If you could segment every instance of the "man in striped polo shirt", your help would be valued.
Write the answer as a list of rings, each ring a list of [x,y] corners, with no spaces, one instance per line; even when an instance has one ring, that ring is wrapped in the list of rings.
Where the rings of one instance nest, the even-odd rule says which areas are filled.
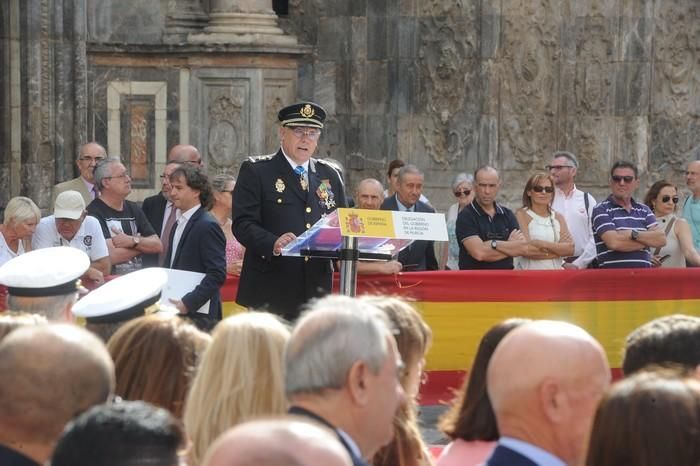
[[[649,249],[665,246],[666,241],[664,231],[659,228],[655,217],[648,207],[635,201],[631,196],[639,185],[638,172],[637,167],[630,162],[618,161],[612,166],[610,184],[612,193],[607,199],[596,206],[592,212],[594,237],[596,244],[598,262],[601,268],[651,268],[651,255]]]

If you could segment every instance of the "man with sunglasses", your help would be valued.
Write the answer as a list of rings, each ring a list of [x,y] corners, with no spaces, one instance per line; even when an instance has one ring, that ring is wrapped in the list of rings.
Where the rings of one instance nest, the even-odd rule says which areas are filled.
[[[323,160],[313,158],[327,113],[323,108],[313,102],[300,102],[284,108],[278,112],[280,147],[275,154],[249,158],[242,163],[233,194],[233,234],[246,249],[239,284],[236,302],[243,306],[268,310],[292,321],[299,315],[300,307],[310,299],[330,292],[333,272],[331,260],[302,257],[283,257],[282,249],[321,218],[337,208],[347,206],[341,174],[335,166]]]
[[[591,214],[596,201],[590,193],[579,190],[575,184],[575,179],[579,162],[573,153],[566,151],[558,151],[553,154],[551,164],[546,167],[554,180],[555,192],[552,208],[557,212],[563,215],[575,244],[574,255],[565,259],[564,268],[571,269],[586,269],[596,257],[596,251],[592,228]]]
[[[652,266],[650,248],[664,247],[666,241],[664,231],[658,227],[657,220],[649,207],[634,200],[632,196],[639,184],[637,167],[628,161],[619,161],[612,165],[610,186],[613,193],[593,209],[593,228],[597,251],[597,258],[600,268],[648,268]]]
[[[90,142],[80,146],[76,162],[79,172],[79,176],[73,179],[57,184],[53,187],[51,205],[55,204],[56,197],[61,193],[67,191],[78,191],[82,196],[86,206],[98,196],[98,190],[95,184],[93,174],[95,165],[106,158],[106,152],[103,146],[95,142]]]

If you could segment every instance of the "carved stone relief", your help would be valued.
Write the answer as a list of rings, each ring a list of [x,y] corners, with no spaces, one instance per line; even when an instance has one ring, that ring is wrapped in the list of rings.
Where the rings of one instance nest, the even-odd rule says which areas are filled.
[[[463,125],[466,98],[480,96],[479,70],[478,61],[467,58],[474,56],[476,44],[473,31],[468,26],[470,18],[455,15],[462,12],[455,6],[460,2],[443,2],[443,12],[454,16],[424,18],[421,22],[421,41],[419,51],[420,62],[423,78],[423,97],[426,104],[425,111],[430,121],[418,124],[422,145],[431,162],[445,168],[461,164],[464,154],[465,143],[469,143],[466,129]],[[476,99],[470,99],[470,109],[477,109]]]
[[[217,86],[211,85],[208,89],[208,116],[209,124],[207,146],[210,164],[217,169],[223,167],[229,167],[237,160],[248,154],[248,134],[244,108],[246,104],[245,91],[239,86]]]

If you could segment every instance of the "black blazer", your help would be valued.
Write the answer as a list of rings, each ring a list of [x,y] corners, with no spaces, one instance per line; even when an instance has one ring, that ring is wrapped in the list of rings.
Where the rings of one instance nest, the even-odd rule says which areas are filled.
[[[341,436],[336,428],[325,419],[312,412],[300,407],[292,406],[288,411],[289,414],[301,416],[310,418],[317,422],[322,424],[333,430],[336,434],[340,442],[348,452],[352,460],[354,466],[370,466],[364,459],[355,455],[353,451],[342,436]]]
[[[204,273],[206,274],[199,285],[195,289],[183,296],[182,300],[188,310],[188,314],[192,314],[199,318],[195,311],[210,299],[209,318],[215,320],[221,320],[222,314],[222,308],[219,288],[224,284],[226,277],[225,247],[226,238],[218,222],[202,206],[193,215],[186,225],[179,242],[171,268],[181,270]],[[172,250],[172,239],[177,227],[173,227],[169,249],[166,258],[170,258]]]
[[[515,451],[502,445],[497,445],[491,455],[484,464],[484,466],[538,466],[535,462]]]
[[[274,155],[248,158],[241,166],[233,194],[233,234],[246,249],[236,301],[242,306],[269,310],[291,321],[298,318],[300,307],[310,299],[330,292],[332,282],[332,265],[330,259],[308,259],[301,257],[276,257],[272,254],[273,246],[278,237],[287,232],[291,232],[298,236],[309,228],[324,215],[346,205],[344,187],[337,169],[323,160],[309,159],[309,191],[302,190],[298,177],[280,150]]]
[[[164,214],[167,202],[161,191],[158,194],[145,198],[142,203],[142,209],[149,222],[153,227],[157,235],[160,237],[164,220]],[[158,262],[159,254],[144,254],[142,257],[143,265],[149,267],[156,267],[160,265]]]
[[[404,267],[405,271],[415,271],[438,270],[438,265],[435,253],[433,241],[416,240],[410,246],[401,251],[398,256],[398,260]],[[399,211],[396,197],[396,193],[394,195],[384,200],[380,208],[384,210]],[[433,208],[419,200],[415,206],[415,212],[436,213]]]

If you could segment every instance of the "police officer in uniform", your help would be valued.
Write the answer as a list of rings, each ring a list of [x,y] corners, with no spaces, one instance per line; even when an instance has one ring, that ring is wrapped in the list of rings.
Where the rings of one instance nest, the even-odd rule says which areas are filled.
[[[278,115],[281,125],[279,132],[281,147],[275,154],[250,158],[242,163],[233,195],[233,234],[246,248],[236,301],[243,306],[271,311],[291,321],[298,317],[301,306],[310,299],[330,292],[332,282],[332,265],[330,260],[281,256],[281,250],[323,216],[346,204],[343,182],[337,167],[327,162],[313,158],[326,114],[323,108],[311,102],[301,102],[281,109]]]

